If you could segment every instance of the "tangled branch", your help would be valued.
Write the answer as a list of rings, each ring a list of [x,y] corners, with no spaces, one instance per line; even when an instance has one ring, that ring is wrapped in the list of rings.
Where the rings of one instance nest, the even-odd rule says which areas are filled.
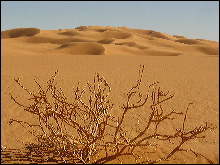
[[[36,116],[38,124],[30,124],[24,121],[11,119],[8,124],[16,122],[20,124],[25,128],[30,127],[40,129],[40,133],[31,132],[37,139],[37,143],[31,143],[26,145],[27,152],[26,156],[32,160],[34,155],[38,155],[36,162],[43,162],[52,161],[65,163],[102,164],[115,160],[119,160],[120,156],[130,156],[134,158],[137,163],[147,163],[152,164],[170,159],[176,153],[180,151],[192,152],[196,156],[201,156],[210,163],[214,163],[203,155],[198,153],[191,149],[186,150],[182,148],[185,142],[194,139],[206,137],[200,135],[208,130],[212,130],[216,128],[207,125],[209,124],[202,125],[190,130],[185,130],[185,127],[189,105],[185,113],[173,111],[168,112],[163,107],[163,103],[173,98],[174,94],[162,91],[158,86],[159,82],[155,82],[148,86],[147,92],[143,94],[140,89],[143,77],[144,66],[140,66],[139,75],[135,85],[132,86],[126,96],[126,102],[121,106],[122,116],[116,120],[111,113],[112,109],[115,108],[109,96],[111,91],[110,87],[106,80],[97,73],[94,77],[93,84],[87,83],[86,89],[78,86],[73,88],[73,102],[68,100],[61,88],[58,88],[55,82],[58,72],[57,70],[54,76],[48,80],[46,90],[35,80],[34,80],[38,87],[38,92],[31,92],[21,84],[20,79],[15,79],[15,82],[31,96],[28,100],[33,101],[28,105],[24,105],[20,103],[10,94],[12,100],[26,111]],[[173,150],[166,156],[156,160],[141,160],[141,156],[137,155],[135,151],[141,148],[152,147],[158,147],[158,144],[154,144],[150,141],[153,139],[157,141],[170,141],[177,138],[181,139],[178,145],[173,147]],[[129,139],[123,125],[126,119],[126,115],[133,109],[137,109],[145,106],[146,111],[150,114],[144,128],[138,133],[136,137]],[[175,115],[184,115],[184,119],[182,124],[182,128],[177,129],[173,134],[162,134],[157,131],[163,121],[168,120],[173,120]],[[110,135],[114,138],[111,140],[105,137],[111,133],[107,131],[112,127],[115,131]],[[84,93],[89,94],[89,99],[84,100]],[[103,157],[98,156],[101,152],[105,153]],[[151,105],[147,108],[145,103],[151,103]],[[154,131],[150,131],[150,128],[154,128]]]

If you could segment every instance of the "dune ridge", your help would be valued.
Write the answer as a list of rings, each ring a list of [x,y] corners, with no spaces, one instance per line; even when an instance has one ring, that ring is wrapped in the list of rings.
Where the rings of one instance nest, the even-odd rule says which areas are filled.
[[[45,47],[40,52],[59,54],[76,55],[82,55],[82,54],[97,55],[114,55],[118,54],[135,55],[171,56],[176,55],[188,55],[189,53],[192,55],[218,55],[218,42],[211,41],[202,39],[189,39],[183,36],[166,34],[161,32],[157,32],[152,30],[134,29],[129,28],[125,27],[112,27],[108,26],[104,27],[100,26],[80,26],[74,29],[45,30],[41,30],[36,28],[20,28],[3,31],[1,32],[1,36],[2,42],[9,46],[10,40],[17,41],[17,45],[24,44],[31,44],[34,46],[38,46],[35,44],[42,44],[41,47]],[[55,45],[51,48],[47,49],[43,44],[50,44]],[[28,51],[24,46],[24,51]],[[63,49],[58,49],[58,47]],[[66,47],[68,44],[68,48]]]

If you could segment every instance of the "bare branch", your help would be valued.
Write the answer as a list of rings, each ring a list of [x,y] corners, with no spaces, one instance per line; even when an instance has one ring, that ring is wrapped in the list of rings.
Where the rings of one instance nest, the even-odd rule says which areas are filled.
[[[187,108],[184,117],[182,128],[178,128],[173,133],[167,134],[163,134],[159,132],[162,124],[165,120],[170,121],[175,119],[174,116],[183,115],[183,112],[169,111],[163,108],[163,103],[173,98],[174,94],[162,91],[158,81],[149,85],[145,94],[141,93],[141,88],[144,70],[144,66],[140,65],[137,81],[130,89],[126,96],[125,104],[122,105],[122,117],[117,118],[110,113],[114,106],[110,99],[111,88],[105,79],[96,73],[92,83],[87,83],[84,89],[79,86],[73,87],[73,99],[70,103],[62,90],[55,82],[58,72],[47,81],[47,86],[45,89],[34,79],[38,87],[38,92],[31,92],[20,83],[20,79],[15,80],[17,84],[31,96],[28,105],[24,105],[18,102],[9,92],[11,99],[25,111],[34,115],[37,119],[38,124],[30,124],[24,121],[12,119],[8,122],[11,125],[14,121],[20,124],[25,128],[29,127],[33,129],[39,127],[38,133],[28,131],[38,139],[35,143],[26,144],[27,153],[26,157],[32,162],[42,163],[51,159],[47,158],[52,156],[53,161],[64,163],[84,164],[91,163],[96,164],[107,163],[113,160],[119,160],[119,157],[126,156],[130,156],[134,158],[136,163],[158,163],[162,161],[166,161],[179,151],[190,151],[196,156],[200,156],[205,159],[210,163],[214,163],[203,155],[196,152],[192,149],[184,150],[182,147],[186,141],[206,137],[202,134],[207,131],[217,129],[208,125],[208,123],[190,130],[185,129],[186,121],[190,103]],[[126,115],[131,109],[137,109],[143,106],[149,114],[144,127],[139,129],[137,135],[132,138],[128,136],[129,132],[125,131],[123,123],[127,120]],[[169,154],[156,160],[144,160],[134,152],[141,149],[145,155],[149,153],[147,148],[154,147],[155,151],[159,150],[159,146],[158,142],[162,140],[170,142],[173,148]],[[170,141],[177,138],[181,141],[176,145]],[[151,103],[149,107],[145,107],[147,102]],[[97,157],[102,151],[103,157]],[[133,125],[128,126],[133,128]],[[38,157],[34,158],[36,154]]]

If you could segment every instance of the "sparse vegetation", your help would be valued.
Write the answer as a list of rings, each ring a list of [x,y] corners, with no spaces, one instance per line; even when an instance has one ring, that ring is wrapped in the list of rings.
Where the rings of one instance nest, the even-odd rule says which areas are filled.
[[[111,113],[113,109],[118,109],[114,105],[109,96],[111,91],[110,87],[106,80],[97,73],[94,77],[93,83],[87,83],[87,89],[78,86],[73,89],[74,96],[72,102],[67,98],[61,88],[58,88],[55,82],[58,72],[57,70],[54,75],[47,83],[47,88],[43,89],[41,85],[35,80],[39,90],[36,92],[31,92],[20,83],[19,79],[15,79],[18,85],[24,89],[31,97],[31,103],[27,105],[20,103],[10,94],[12,99],[27,112],[36,115],[39,124],[32,124],[22,121],[11,119],[8,124],[16,122],[25,127],[30,127],[36,130],[29,132],[38,140],[34,143],[26,144],[27,154],[24,156],[33,162],[39,163],[50,162],[61,163],[100,164],[109,163],[114,160],[118,160],[122,156],[128,156],[135,160],[134,163],[147,163],[152,164],[168,160],[176,153],[180,151],[189,151],[195,155],[207,160],[208,163],[214,163],[204,155],[197,153],[191,149],[183,149],[184,143],[191,140],[206,137],[201,135],[205,132],[216,128],[206,123],[198,127],[187,130],[186,125],[187,114],[191,103],[187,107],[186,112],[177,112],[173,110],[169,112],[163,108],[163,104],[175,96],[169,92],[164,93],[158,85],[159,81],[148,86],[146,94],[141,93],[140,87],[143,79],[144,66],[140,66],[139,77],[134,86],[132,86],[126,96],[126,102],[117,110],[123,112],[121,117],[117,118]],[[150,106],[145,108],[150,114],[146,118],[147,124],[138,133],[134,138],[130,138],[124,128],[123,124],[127,118],[126,115],[133,109],[138,110],[146,105],[149,102]],[[155,148],[155,152],[160,149],[157,143],[161,141],[165,141],[169,142],[173,149],[167,156],[152,160],[143,158],[137,151],[141,149],[142,153],[147,153],[150,147]],[[179,116],[183,115],[182,127],[177,129],[171,134],[163,134],[158,131],[159,128],[164,121],[174,120],[174,116]],[[170,141],[174,139],[178,140],[177,146]],[[85,99],[85,94],[87,94],[88,99]],[[133,127],[131,124],[129,127]]]

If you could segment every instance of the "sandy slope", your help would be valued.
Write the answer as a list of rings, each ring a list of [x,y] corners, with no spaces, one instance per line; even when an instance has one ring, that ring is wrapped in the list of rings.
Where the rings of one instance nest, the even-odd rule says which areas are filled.
[[[125,102],[126,96],[125,94],[136,81],[140,64],[145,65],[144,79],[142,92],[145,92],[148,85],[156,81],[160,81],[160,86],[166,91],[175,92],[175,97],[165,105],[168,109],[185,112],[188,103],[193,103],[188,114],[187,124],[188,128],[199,126],[206,122],[218,126],[219,120],[219,70],[218,42],[199,39],[188,39],[182,36],[176,35],[172,36],[167,34],[150,30],[132,29],[124,27],[117,28],[113,27],[89,26],[90,27],[83,26],[75,29],[45,30],[29,29],[18,29],[2,32],[2,60],[1,109],[1,145],[10,148],[20,148],[24,146],[22,142],[30,142],[34,140],[27,130],[17,123],[10,126],[7,122],[11,119],[16,119],[34,122],[34,117],[24,112],[21,108],[12,101],[8,93],[12,93],[20,102],[25,103],[27,100],[27,95],[14,81],[15,78],[20,78],[24,86],[31,90],[36,90],[37,88],[33,80],[35,77],[41,84],[46,85],[46,83],[57,69],[60,74],[57,79],[58,84],[62,87],[67,96],[71,98],[73,86],[80,82],[81,86],[85,85],[87,81],[93,82],[93,75],[97,72],[107,80],[112,89],[111,98],[115,105],[113,112],[116,116],[121,114],[119,106]],[[186,144],[184,148],[191,148],[204,155],[215,163],[219,162],[219,129],[206,133],[206,139],[197,139]],[[181,152],[166,163],[207,163],[207,161],[186,152]],[[146,124],[146,119],[142,113],[136,111],[132,111],[128,121],[124,125],[129,131],[130,123],[136,123],[138,119],[142,125]],[[161,126],[161,131],[173,131],[181,126],[183,119],[181,117],[176,120]],[[163,157],[171,151],[170,145],[162,142],[158,151],[152,158]],[[128,163],[131,161],[124,157],[121,160]],[[135,132],[131,132],[131,137],[136,136]],[[121,163],[117,161],[114,163]]]

